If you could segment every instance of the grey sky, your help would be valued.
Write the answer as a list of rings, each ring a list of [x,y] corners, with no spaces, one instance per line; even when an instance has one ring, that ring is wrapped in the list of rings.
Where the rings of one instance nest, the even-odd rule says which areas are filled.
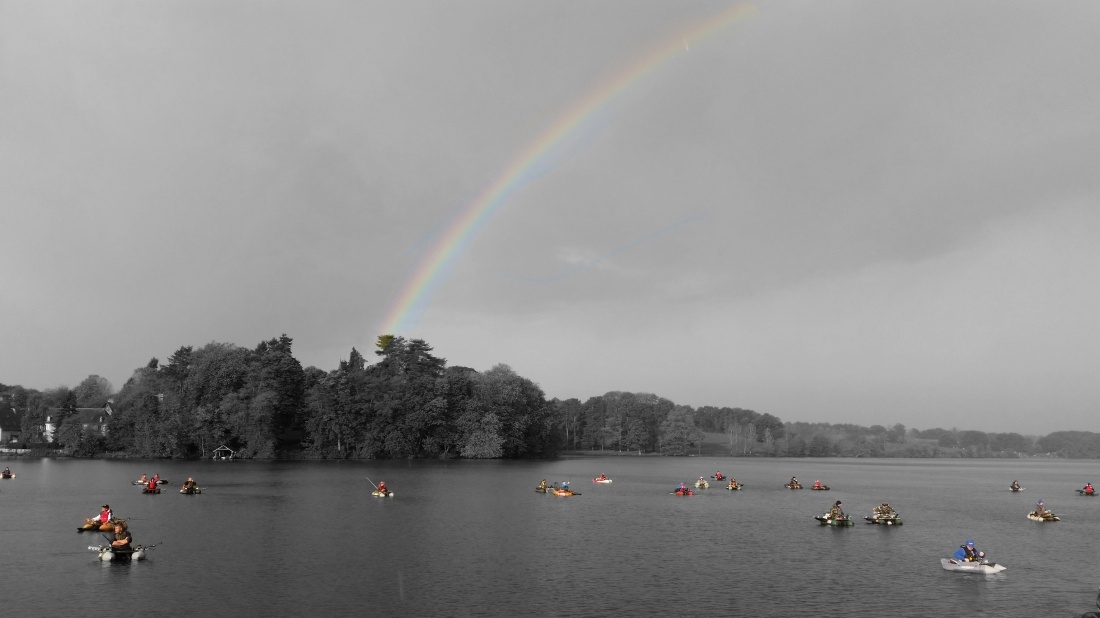
[[[1100,158],[1100,5],[1094,2],[867,2],[758,2],[756,13],[697,43],[639,79],[598,111],[549,168],[512,197],[461,256],[408,337],[424,338],[451,364],[483,370],[505,362],[554,397],[583,399],[612,390],[652,392],[682,404],[747,407],[788,420],[973,428],[1030,433],[1086,428],[1100,403],[1098,301]],[[120,388],[133,370],[182,346],[221,341],[248,347],[286,332],[303,364],[330,370],[355,347],[369,356],[379,327],[404,283],[448,221],[536,137],[581,99],[658,47],[732,5],[712,2],[303,2],[0,2],[0,189],[5,233],[0,241],[0,382],[44,389],[100,374]]]

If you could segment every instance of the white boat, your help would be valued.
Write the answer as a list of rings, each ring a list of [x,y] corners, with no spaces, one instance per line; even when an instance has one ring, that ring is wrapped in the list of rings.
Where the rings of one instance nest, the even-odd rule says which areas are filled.
[[[114,552],[108,544],[101,546],[89,546],[89,550],[93,550],[98,552],[98,559],[102,561],[116,561],[145,560],[147,556],[147,552],[152,546],[147,547],[140,545],[135,545],[132,552]]]
[[[612,483],[612,479],[608,478],[594,478],[593,481],[595,483],[608,484]]]
[[[998,564],[984,561],[978,562],[972,562],[961,560],[951,559],[941,559],[941,564],[944,569],[951,571],[987,574],[993,574],[1006,570],[1005,566]]]
[[[1060,521],[1060,517],[1048,511],[1042,515],[1038,515],[1033,512],[1029,512],[1026,517],[1030,520],[1040,522],[1055,522]]]
[[[377,497],[393,497],[394,493],[388,490],[386,492],[382,492],[376,489],[372,492],[372,496]]]

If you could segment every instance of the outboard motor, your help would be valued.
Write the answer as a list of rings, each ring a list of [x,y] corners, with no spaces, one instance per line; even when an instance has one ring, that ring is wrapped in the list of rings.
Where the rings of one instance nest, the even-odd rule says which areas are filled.
[[[1088,612],[1081,615],[1080,618],[1100,618],[1100,612]],[[1100,609],[1100,591],[1098,591],[1097,600],[1096,599],[1097,608]]]

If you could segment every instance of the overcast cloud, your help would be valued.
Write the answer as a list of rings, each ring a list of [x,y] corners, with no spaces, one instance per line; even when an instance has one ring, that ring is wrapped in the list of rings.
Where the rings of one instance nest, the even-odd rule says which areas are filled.
[[[548,397],[584,399],[614,390],[656,393],[677,403],[751,408],[783,419],[1045,433],[1066,429],[1091,430],[1098,407],[1100,164],[1100,5],[1095,2],[866,2],[759,2],[754,13],[691,45],[608,101],[475,236],[405,337],[426,339],[448,363],[484,370],[502,362],[541,385]],[[729,8],[727,3],[646,1],[282,2],[20,2],[0,0],[0,184],[4,233],[0,241],[0,382],[45,390],[100,374],[120,389],[133,370],[184,345],[228,342],[248,347],[286,332],[301,363],[330,371],[356,347],[367,356],[403,285],[454,216],[563,113],[653,50]]]

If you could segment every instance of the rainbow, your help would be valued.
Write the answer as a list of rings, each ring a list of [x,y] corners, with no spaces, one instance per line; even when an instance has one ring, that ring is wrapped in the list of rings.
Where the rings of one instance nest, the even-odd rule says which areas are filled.
[[[406,281],[381,326],[379,334],[400,334],[415,326],[434,293],[446,279],[453,265],[474,240],[480,231],[520,188],[547,170],[549,160],[555,157],[562,146],[613,98],[648,73],[689,50],[690,44],[702,40],[755,13],[757,8],[751,4],[738,4],[669,39],[614,78],[593,89],[532,141],[483,189],[461,210],[425,254],[415,271]]]

